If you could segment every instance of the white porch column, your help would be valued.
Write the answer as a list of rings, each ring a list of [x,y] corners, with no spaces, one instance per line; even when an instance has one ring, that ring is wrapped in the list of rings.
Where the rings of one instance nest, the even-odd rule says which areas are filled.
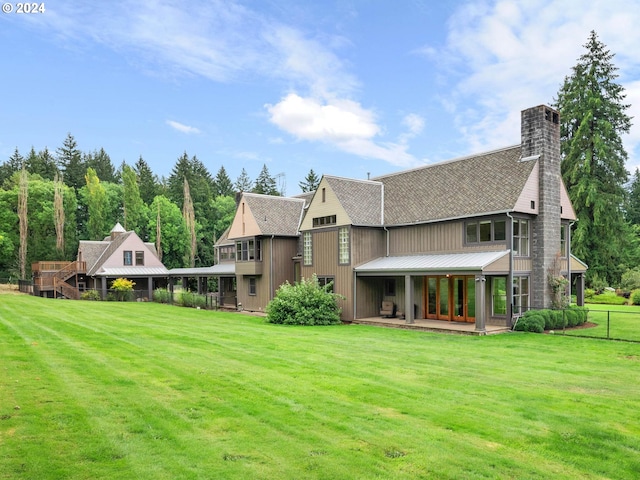
[[[413,297],[414,299],[413,284],[413,277],[410,275],[405,275],[405,318],[407,324],[414,324],[414,304]]]
[[[475,292],[476,300],[475,331],[480,332],[486,332],[485,322],[486,306],[485,298],[486,296],[486,278],[481,274],[475,275]]]

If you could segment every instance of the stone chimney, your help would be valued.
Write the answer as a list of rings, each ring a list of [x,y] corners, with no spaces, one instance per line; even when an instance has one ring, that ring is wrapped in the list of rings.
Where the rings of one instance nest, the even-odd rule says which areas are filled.
[[[521,111],[521,138],[522,157],[539,156],[539,195],[538,216],[532,220],[530,233],[531,237],[532,276],[531,281],[531,306],[535,308],[552,308],[552,297],[548,280],[548,274],[554,263],[556,256],[560,250],[561,208],[560,130],[559,113],[547,106],[543,105]]]

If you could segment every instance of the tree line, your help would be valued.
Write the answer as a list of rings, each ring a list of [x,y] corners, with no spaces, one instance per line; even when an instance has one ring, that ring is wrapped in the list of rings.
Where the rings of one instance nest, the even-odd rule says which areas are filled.
[[[265,164],[253,182],[244,168],[234,183],[222,165],[214,176],[196,156],[189,157],[186,152],[178,158],[168,178],[157,176],[141,156],[133,166],[123,162],[117,169],[104,149],[87,152],[79,151],[74,136],[69,133],[54,155],[47,149],[37,152],[33,149],[24,157],[17,148],[11,156],[0,165],[0,278],[29,278],[32,263],[38,261],[75,259],[79,240],[103,240],[118,221],[127,230],[133,230],[145,241],[154,243],[163,263],[169,268],[214,265],[214,243],[231,223],[235,212],[235,196],[237,192],[251,192],[270,195],[281,195],[276,182]],[[304,191],[315,190],[319,179],[312,169],[299,186]]]
[[[37,260],[70,260],[75,258],[79,239],[101,240],[118,221],[128,230],[135,230],[144,240],[154,242],[166,267],[207,266],[214,264],[214,242],[232,221],[235,209],[234,193],[248,191],[272,195],[281,195],[265,164],[254,182],[244,169],[233,183],[222,165],[214,177],[200,160],[185,153],[179,157],[168,178],[158,178],[141,156],[132,167],[124,163],[116,169],[104,149],[81,153],[70,133],[54,155],[46,149],[23,156],[16,150],[0,167],[0,277],[26,275],[30,262]],[[627,155],[620,136],[629,132],[631,125],[623,87],[616,82],[618,76],[613,55],[592,31],[585,46],[585,52],[562,83],[552,105],[560,111],[562,177],[577,215],[571,238],[572,253],[588,264],[586,285],[595,289],[612,286],[629,290],[640,287],[640,170],[636,169],[632,179],[626,168]],[[312,170],[299,185],[303,192],[316,190],[319,177]]]

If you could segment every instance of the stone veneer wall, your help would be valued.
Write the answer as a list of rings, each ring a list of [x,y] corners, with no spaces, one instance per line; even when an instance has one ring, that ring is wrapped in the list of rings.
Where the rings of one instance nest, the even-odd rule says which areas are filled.
[[[521,117],[522,157],[540,155],[539,164],[539,214],[533,221],[531,227],[531,252],[533,268],[530,286],[530,303],[533,308],[550,308],[552,299],[547,275],[555,260],[557,254],[560,250],[561,211],[560,204],[561,168],[559,113],[547,106],[542,105],[522,111]]]

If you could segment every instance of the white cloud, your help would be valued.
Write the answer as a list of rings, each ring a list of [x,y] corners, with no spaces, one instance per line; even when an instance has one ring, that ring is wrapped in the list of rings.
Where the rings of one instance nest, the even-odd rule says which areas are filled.
[[[583,53],[590,31],[595,29],[600,39],[615,56],[613,62],[619,69],[619,81],[627,90],[629,101],[640,101],[637,83],[625,78],[635,72],[640,61],[640,31],[635,27],[640,21],[640,11],[637,0],[594,0],[587,2],[579,0],[500,0],[487,2],[475,0],[464,4],[450,19],[448,39],[437,57],[442,69],[453,76],[452,85],[443,102],[454,115],[458,128],[472,151],[518,143],[520,126],[519,111],[535,105],[552,102],[562,82]],[[624,139],[629,154],[640,162],[639,125],[633,127],[631,134]],[[426,46],[420,50],[434,60],[434,46]]]
[[[342,151],[363,157],[383,160],[393,165],[408,167],[419,163],[407,150],[406,142],[394,143],[377,143],[374,139],[382,133],[373,113],[354,101],[342,99],[330,99],[323,101],[313,98],[304,98],[291,92],[276,105],[264,105],[270,115],[270,121],[299,140],[318,141],[330,144]],[[419,128],[419,116],[407,116],[410,130]]]
[[[172,120],[166,120],[166,124],[178,131],[187,134],[198,134],[202,132],[198,129],[198,128],[186,125],[183,124]]]

